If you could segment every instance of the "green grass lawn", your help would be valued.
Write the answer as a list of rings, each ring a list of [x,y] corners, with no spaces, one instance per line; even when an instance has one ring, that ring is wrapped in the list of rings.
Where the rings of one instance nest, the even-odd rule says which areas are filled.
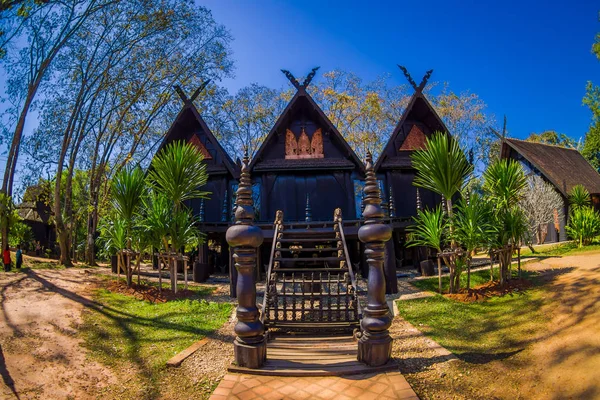
[[[430,337],[454,353],[475,361],[479,358],[497,357],[509,353],[519,351],[523,346],[545,330],[547,318],[541,311],[544,300],[544,291],[542,286],[535,286],[528,290],[498,297],[493,297],[481,302],[464,303],[436,295],[432,297],[412,300],[396,301],[400,315]],[[437,290],[437,278],[412,282],[417,286],[426,290]],[[480,271],[473,274],[472,279],[473,285],[489,280],[489,271]]]
[[[576,255],[591,252],[600,251],[600,240],[596,239],[592,244],[579,248],[576,243],[572,242],[555,244],[544,246],[541,250],[537,250],[533,254],[529,248],[525,247],[521,248],[521,257],[548,257],[570,255]]]
[[[433,277],[428,279],[413,280],[410,283],[420,289],[427,291],[438,292],[439,282],[437,277]],[[471,288],[472,288],[490,281],[490,269],[486,268],[481,270],[471,272]],[[460,281],[461,281],[460,288],[466,288],[467,280],[467,274],[465,270],[461,275]],[[449,287],[449,276],[443,276],[442,279],[443,290],[447,291]],[[531,279],[534,275],[531,272],[523,270],[522,275],[523,278]],[[498,264],[494,264],[494,278],[498,280]],[[516,278],[517,275],[516,266],[513,266],[513,273]]]
[[[80,330],[84,340],[84,345],[90,352],[92,358],[112,367],[114,371],[129,370],[132,365],[136,372],[127,390],[131,398],[159,398],[162,391],[161,373],[165,368],[166,361],[198,340],[221,327],[231,314],[232,304],[209,302],[201,298],[211,293],[211,289],[190,286],[189,289],[195,292],[193,298],[154,304],[103,289],[97,291],[93,299],[103,306],[89,309],[84,313],[83,323]]]

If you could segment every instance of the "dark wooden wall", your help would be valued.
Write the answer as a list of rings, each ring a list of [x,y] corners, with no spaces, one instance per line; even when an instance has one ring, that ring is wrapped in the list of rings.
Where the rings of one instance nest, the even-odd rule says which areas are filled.
[[[332,221],[334,210],[339,207],[342,211],[344,219],[356,219],[355,208],[354,189],[351,171],[332,171],[330,172],[305,172],[293,173],[283,172],[262,174],[254,180],[260,179],[261,185],[261,220],[272,221],[277,210],[284,210],[284,219],[288,221],[301,221],[305,220],[306,198],[308,193],[312,214],[312,220]]]

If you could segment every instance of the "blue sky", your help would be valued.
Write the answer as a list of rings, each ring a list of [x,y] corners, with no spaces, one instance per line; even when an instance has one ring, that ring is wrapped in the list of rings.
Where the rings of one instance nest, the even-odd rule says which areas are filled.
[[[355,1],[288,1],[196,0],[213,11],[214,19],[228,27],[234,37],[233,48],[236,65],[235,77],[221,83],[233,91],[254,82],[273,87],[283,87],[287,81],[279,69],[288,69],[298,76],[305,76],[313,66],[321,66],[321,72],[339,68],[354,72],[364,79],[369,80],[386,73],[391,73],[393,84],[407,83],[395,64],[405,65],[418,83],[426,70],[434,68],[433,81],[447,81],[455,92],[469,90],[476,93],[488,104],[488,109],[500,120],[506,113],[510,137],[525,138],[529,133],[552,129],[578,139],[584,135],[589,125],[591,113],[582,104],[586,81],[591,80],[600,85],[600,63],[590,51],[596,32],[600,32],[598,17],[600,3],[589,1],[504,1],[500,2],[476,1],[363,2]]]

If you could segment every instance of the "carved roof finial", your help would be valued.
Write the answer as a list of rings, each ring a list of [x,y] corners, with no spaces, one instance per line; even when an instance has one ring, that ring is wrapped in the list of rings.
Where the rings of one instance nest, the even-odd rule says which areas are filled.
[[[316,73],[316,71],[321,67],[314,67],[304,80],[302,84],[300,84],[296,78],[290,71],[282,69],[283,70],[281,70],[288,79],[296,89],[300,90],[301,89],[306,89],[309,84],[310,84]]]
[[[187,97],[187,96],[184,91],[183,91],[179,85],[174,85],[173,87],[181,99],[184,103],[185,104],[187,104],[189,100]]]
[[[283,70],[281,70],[288,79],[296,89],[300,89],[301,86],[300,85],[298,81],[290,71],[282,69]]]
[[[406,67],[399,65],[398,66],[401,70],[411,85],[415,90],[416,92],[421,93],[425,87],[433,71],[433,69],[427,71],[423,78],[421,82],[418,86],[408,71]]]
[[[194,101],[210,82],[210,78],[209,80],[204,81],[196,90],[189,99],[183,90],[179,85],[175,85],[173,86],[179,96],[184,103],[186,105],[190,104]]]
[[[403,65],[398,65],[398,66],[401,70],[405,76],[408,81],[415,90],[418,90],[418,87],[410,74],[406,68],[407,67],[401,66]]]
[[[306,89],[306,88],[310,83],[314,77],[316,73],[316,72],[320,67],[316,66],[318,67],[314,67],[308,75],[302,84],[302,87]]]

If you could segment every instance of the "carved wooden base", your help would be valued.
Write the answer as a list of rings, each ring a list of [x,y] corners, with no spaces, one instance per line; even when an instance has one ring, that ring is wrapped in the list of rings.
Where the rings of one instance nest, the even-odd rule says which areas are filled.
[[[358,361],[362,362],[373,367],[381,366],[387,364],[391,357],[392,345],[392,339],[387,330],[386,331],[372,334],[368,332],[364,331],[358,342]]]
[[[251,343],[243,342],[239,337],[235,339],[234,344],[235,363],[240,367],[255,369],[261,368],[266,360],[266,356],[267,342],[265,336],[260,336],[262,337],[255,342]]]

